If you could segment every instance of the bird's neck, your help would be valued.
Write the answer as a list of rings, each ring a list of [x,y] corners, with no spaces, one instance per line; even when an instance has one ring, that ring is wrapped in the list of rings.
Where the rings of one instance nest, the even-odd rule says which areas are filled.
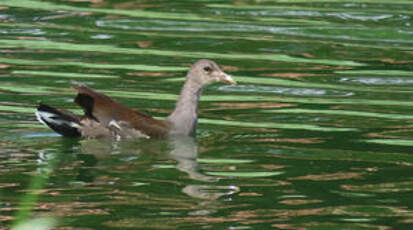
[[[181,91],[179,99],[176,104],[175,108],[171,115],[166,119],[172,123],[173,127],[170,134],[181,135],[191,135],[195,134],[196,129],[197,125],[197,114],[198,102],[200,98],[202,91],[202,86],[188,79],[185,83]]]

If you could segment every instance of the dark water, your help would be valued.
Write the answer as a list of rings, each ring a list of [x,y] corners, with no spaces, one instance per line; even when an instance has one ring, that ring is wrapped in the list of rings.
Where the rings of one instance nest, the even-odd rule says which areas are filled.
[[[413,2],[400,0],[310,1],[295,0],[237,1],[120,1],[95,0],[75,1],[1,0],[0,5],[0,171],[0,228],[5,229],[22,224],[41,229],[121,229],[378,229],[412,229],[413,225],[413,116],[412,112],[413,100]],[[74,93],[70,88],[70,81],[82,82],[152,116],[165,117],[171,112],[183,81],[183,77],[190,64],[201,58],[212,58],[239,82],[237,86],[213,85],[205,90],[200,105],[198,139],[178,138],[167,140],[140,140],[117,142],[94,140],[64,139],[36,122],[33,112],[38,101],[79,112],[72,100]]]

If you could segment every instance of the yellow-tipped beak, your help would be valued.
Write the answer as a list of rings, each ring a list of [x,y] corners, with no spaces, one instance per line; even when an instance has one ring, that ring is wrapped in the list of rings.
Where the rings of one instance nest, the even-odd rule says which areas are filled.
[[[227,83],[233,85],[237,84],[235,80],[229,75],[225,73],[223,73],[223,75],[221,77],[221,82]]]

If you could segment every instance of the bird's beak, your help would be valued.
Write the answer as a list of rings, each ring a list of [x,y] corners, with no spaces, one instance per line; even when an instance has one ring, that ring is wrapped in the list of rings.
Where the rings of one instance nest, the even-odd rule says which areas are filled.
[[[225,73],[222,73],[220,76],[220,82],[227,83],[233,85],[237,84],[236,83],[236,81],[229,75]]]

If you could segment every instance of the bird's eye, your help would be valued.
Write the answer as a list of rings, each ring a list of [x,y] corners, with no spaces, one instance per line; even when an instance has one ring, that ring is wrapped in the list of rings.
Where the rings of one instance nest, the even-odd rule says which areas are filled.
[[[208,66],[207,66],[203,68],[204,70],[204,71],[208,72],[208,73],[212,71],[212,68]]]

